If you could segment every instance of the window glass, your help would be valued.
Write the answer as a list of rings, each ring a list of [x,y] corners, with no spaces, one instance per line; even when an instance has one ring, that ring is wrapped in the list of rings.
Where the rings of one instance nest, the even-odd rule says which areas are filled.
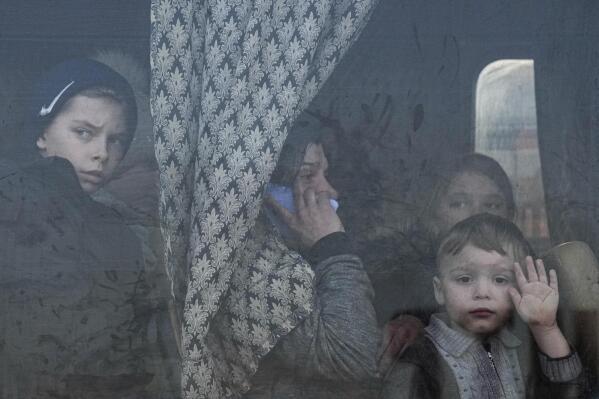
[[[538,143],[534,78],[534,60],[500,60],[487,65],[481,72],[477,82],[476,93],[475,150],[494,158],[502,165],[512,182],[517,209],[516,222],[537,251],[541,251],[549,247],[549,240]]]

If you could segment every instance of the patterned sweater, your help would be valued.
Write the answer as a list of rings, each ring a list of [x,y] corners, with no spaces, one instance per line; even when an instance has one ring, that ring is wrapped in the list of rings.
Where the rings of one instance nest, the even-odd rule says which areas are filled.
[[[446,314],[437,314],[432,316],[424,337],[406,352],[395,366],[386,381],[383,397],[387,399],[412,398],[426,399],[431,398],[456,398],[464,399],[477,398],[578,398],[582,389],[581,373],[582,367],[576,352],[564,358],[552,359],[539,352],[535,355],[530,353],[531,347],[525,344],[506,327],[483,343],[474,338],[452,329],[447,324]]]

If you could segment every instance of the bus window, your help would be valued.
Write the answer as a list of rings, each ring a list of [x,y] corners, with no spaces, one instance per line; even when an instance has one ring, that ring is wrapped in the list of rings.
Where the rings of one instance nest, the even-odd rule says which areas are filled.
[[[486,66],[479,75],[476,88],[475,129],[475,150],[492,157],[500,163],[507,173],[513,185],[517,211],[515,221],[536,250],[541,251],[548,249],[550,245],[546,214],[537,133],[536,106],[534,83],[534,60],[505,60],[496,61]]]

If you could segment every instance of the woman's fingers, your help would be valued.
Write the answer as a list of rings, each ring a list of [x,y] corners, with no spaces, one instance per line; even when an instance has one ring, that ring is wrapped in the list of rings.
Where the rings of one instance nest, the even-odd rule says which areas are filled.
[[[310,209],[314,208],[317,202],[316,195],[315,191],[312,189],[306,189],[303,194],[304,203],[306,208]]]
[[[300,179],[296,179],[296,181],[294,184],[293,191],[294,204],[296,208],[297,212],[302,212],[305,210],[306,206],[304,199],[304,192],[300,189],[300,185],[297,181]]]
[[[270,195],[265,195],[264,200],[269,207],[282,219],[285,224],[290,225],[294,224],[295,217],[293,213],[292,213],[282,205],[278,202]]]
[[[330,202],[330,194],[327,192],[321,192],[317,194],[316,199],[318,206],[331,207]]]

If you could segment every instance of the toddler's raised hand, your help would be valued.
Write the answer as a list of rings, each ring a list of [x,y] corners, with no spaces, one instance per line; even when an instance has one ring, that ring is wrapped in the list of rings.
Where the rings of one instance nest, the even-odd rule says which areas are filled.
[[[518,263],[515,263],[514,268],[519,291],[512,287],[508,291],[519,315],[528,325],[540,351],[552,358],[560,358],[570,355],[570,347],[559,327],[556,320],[556,316],[559,299],[557,275],[554,270],[550,270],[548,281],[544,265],[541,259],[536,260],[536,268],[531,257],[526,257],[527,279]]]
[[[532,328],[536,327],[551,328],[556,325],[556,316],[559,299],[557,276],[555,270],[550,270],[548,279],[542,259],[536,259],[536,269],[532,258],[529,255],[526,259],[526,264],[528,279],[524,274],[520,265],[517,261],[514,265],[515,273],[518,290],[510,287],[509,292],[516,310],[522,319]]]

